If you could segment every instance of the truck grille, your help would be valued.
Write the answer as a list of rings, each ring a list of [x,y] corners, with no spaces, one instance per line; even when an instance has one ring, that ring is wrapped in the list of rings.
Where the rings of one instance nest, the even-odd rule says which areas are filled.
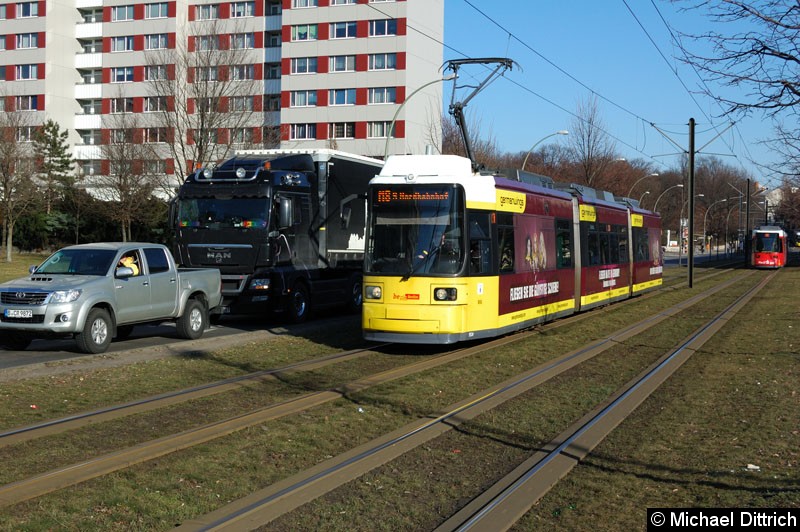
[[[30,318],[12,318],[6,317],[0,314],[0,320],[4,323],[32,324],[40,324],[44,323],[45,314],[35,315]]]
[[[42,305],[49,294],[46,292],[36,292],[8,291],[6,292],[0,292],[0,301],[3,304],[12,305]]]

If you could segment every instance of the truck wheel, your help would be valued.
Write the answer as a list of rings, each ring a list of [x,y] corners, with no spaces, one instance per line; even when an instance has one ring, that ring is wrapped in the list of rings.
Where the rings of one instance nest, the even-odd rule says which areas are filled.
[[[353,275],[348,282],[348,300],[346,306],[347,311],[353,313],[357,313],[361,311],[363,299],[362,277],[359,275]]]
[[[306,320],[310,310],[310,300],[308,290],[303,283],[297,283],[292,290],[289,300],[286,312],[288,320],[293,323],[300,323]]]
[[[134,329],[134,325],[124,325],[117,327],[117,333],[115,337],[116,340],[124,340],[128,338],[132,333]]]
[[[26,349],[32,341],[32,337],[19,333],[7,332],[0,339],[0,343],[6,350],[21,351]]]
[[[111,341],[112,322],[109,313],[105,310],[101,308],[94,308],[89,313],[82,332],[76,334],[76,341],[79,349],[85,353],[95,354],[102,353],[106,351]]]
[[[176,327],[178,336],[183,339],[196,339],[202,336],[207,325],[207,313],[204,305],[196,299],[190,299],[187,302],[183,315],[176,320]]]

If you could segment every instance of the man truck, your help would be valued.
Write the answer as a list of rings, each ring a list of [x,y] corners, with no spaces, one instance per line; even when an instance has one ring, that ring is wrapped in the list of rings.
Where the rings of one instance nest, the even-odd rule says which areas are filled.
[[[185,179],[172,205],[171,222],[175,231],[175,257],[183,266],[219,269],[222,275],[223,301],[220,313],[261,314],[268,312],[283,313],[292,322],[304,321],[313,307],[342,305],[355,312],[360,309],[362,301],[362,270],[366,217],[366,194],[369,180],[380,172],[384,161],[328,149],[298,150],[238,150],[234,157],[218,165],[199,169]]]

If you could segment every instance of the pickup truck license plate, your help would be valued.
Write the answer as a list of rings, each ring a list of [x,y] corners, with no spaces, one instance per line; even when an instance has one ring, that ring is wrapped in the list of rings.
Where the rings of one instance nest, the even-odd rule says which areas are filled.
[[[33,318],[33,311],[25,309],[20,310],[14,309],[5,309],[5,316],[9,318]]]

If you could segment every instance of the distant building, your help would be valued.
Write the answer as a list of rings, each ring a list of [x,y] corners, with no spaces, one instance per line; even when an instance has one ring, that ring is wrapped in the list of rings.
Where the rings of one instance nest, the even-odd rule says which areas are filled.
[[[245,131],[218,132],[242,138],[243,148],[264,145],[273,139],[285,148],[331,147],[364,155],[382,157],[388,144],[388,153],[422,153],[427,144],[441,142],[442,83],[430,83],[442,76],[444,0],[308,0],[135,2],[120,0],[75,0],[0,3],[0,110],[31,112],[30,126],[18,134],[19,141],[29,141],[37,124],[50,117],[69,132],[74,158],[86,176],[108,172],[100,145],[110,142],[109,119],[119,113],[132,112],[146,120],[148,112],[157,111],[164,102],[152,98],[147,86],[153,76],[165,75],[174,64],[156,70],[147,58],[184,42],[190,52],[204,49],[206,37],[246,50],[247,64],[236,65],[236,75],[258,83],[252,106],[260,120]],[[145,126],[141,142],[168,143],[171,133]],[[193,25],[216,20],[219,36],[204,36],[192,31]],[[158,172],[173,173],[175,164],[166,155],[155,161]],[[395,134],[386,142],[396,112]],[[429,82],[424,88],[404,105],[410,94]]]

